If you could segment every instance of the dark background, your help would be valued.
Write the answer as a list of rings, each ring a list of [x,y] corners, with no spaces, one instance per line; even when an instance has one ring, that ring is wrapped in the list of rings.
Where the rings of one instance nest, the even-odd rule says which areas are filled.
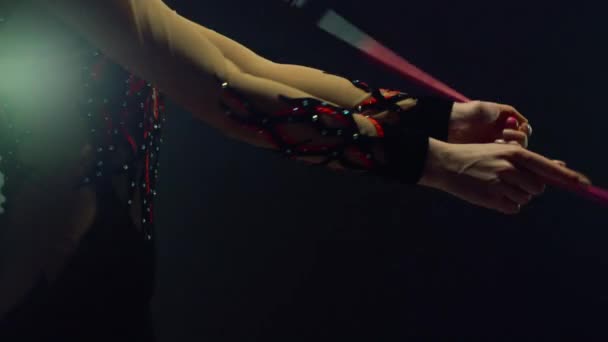
[[[158,214],[158,282],[154,310],[159,341],[300,341],[352,341],[482,340],[486,341],[607,340],[608,259],[605,209],[553,188],[513,218],[477,208],[437,192],[413,187],[395,187],[372,180],[309,168],[231,140],[194,120],[170,103]],[[528,117],[536,130],[530,148],[584,171],[599,185],[607,185],[605,85],[608,81],[604,43],[607,31],[602,5],[554,2],[549,6],[532,2],[343,1],[315,1],[334,9],[415,64],[472,98],[513,104]],[[414,91],[411,85],[291,13],[277,1],[198,1],[176,0],[169,2],[181,14],[236,39],[262,55],[279,62],[308,65],[380,86]]]

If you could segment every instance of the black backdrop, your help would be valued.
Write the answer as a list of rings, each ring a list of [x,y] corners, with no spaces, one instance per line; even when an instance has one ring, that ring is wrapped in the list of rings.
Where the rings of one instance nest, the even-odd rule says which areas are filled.
[[[320,341],[466,340],[505,341],[572,339],[605,341],[608,297],[606,267],[608,263],[606,221],[603,208],[551,188],[516,217],[508,217],[470,206],[440,193],[412,187],[396,187],[369,180],[308,168],[234,141],[193,120],[179,108],[170,104],[158,212],[158,282],[154,310],[159,341],[238,341],[297,340]],[[607,32],[601,5],[474,2],[344,1],[326,3],[401,54],[470,97],[513,104],[529,117],[536,131],[531,148],[586,171],[597,183],[607,185],[605,156],[606,114],[604,90],[608,80],[603,42]],[[199,1],[175,0],[170,3],[180,13],[241,42],[275,61],[313,66],[337,74],[363,79],[373,85],[411,90],[411,86],[325,34],[286,15],[279,1]]]

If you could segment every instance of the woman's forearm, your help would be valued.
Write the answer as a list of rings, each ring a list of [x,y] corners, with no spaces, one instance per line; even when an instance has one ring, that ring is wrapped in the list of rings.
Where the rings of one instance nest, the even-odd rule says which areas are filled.
[[[306,92],[314,96],[323,98],[342,107],[353,107],[367,98],[370,94],[356,87],[348,80],[342,77],[330,74],[317,69],[301,65],[285,64],[279,64],[261,56],[250,49],[222,34],[194,22],[188,21],[193,26],[222,51],[223,55],[237,66],[244,72],[255,76],[273,80]]]
[[[397,100],[413,100],[402,94],[387,100],[384,93],[374,92],[374,102],[365,102],[359,107],[357,102],[370,97],[372,91],[363,84],[354,85],[344,79],[304,67],[286,66],[270,63],[262,73],[245,64],[226,57],[230,53],[224,51],[197,27],[165,5],[161,0],[60,0],[44,4],[113,60],[154,85],[198,118],[219,129],[228,136],[259,146],[276,149],[293,158],[340,169],[362,169],[409,182],[417,181],[423,166],[428,146],[428,134],[421,128],[419,132],[410,121],[423,115],[412,112],[405,122],[412,127],[383,127],[370,117],[388,113],[398,111]],[[301,70],[304,82],[296,75],[289,75],[285,68]],[[374,137],[379,131],[387,134],[382,137]],[[440,120],[441,131],[448,124]]]
[[[354,107],[370,97],[370,93],[355,86],[346,78],[328,73],[314,68],[300,65],[276,63],[260,55],[236,41],[224,35],[192,21],[187,22],[219,48],[224,56],[243,72],[255,76],[275,81],[300,90],[319,98],[323,98],[342,107],[350,108]],[[399,107],[404,110],[413,109],[417,104],[417,99],[413,97],[408,97],[398,102]],[[380,120],[385,120],[394,122],[398,121],[394,114],[386,112],[373,116]],[[430,112],[429,116],[434,115]]]

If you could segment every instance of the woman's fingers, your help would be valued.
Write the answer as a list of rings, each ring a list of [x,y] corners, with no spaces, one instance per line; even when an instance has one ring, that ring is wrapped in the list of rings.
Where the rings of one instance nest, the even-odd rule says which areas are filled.
[[[513,172],[505,173],[501,175],[503,179],[511,184],[517,185],[525,191],[534,195],[544,192],[546,187],[545,182],[551,182],[569,186],[581,184],[579,183],[590,185],[591,181],[587,177],[580,173],[567,168],[566,162],[559,160],[550,160],[543,157],[532,152],[533,156],[525,156],[520,159],[520,165],[525,167]],[[521,145],[521,143],[514,141],[506,141],[502,139],[497,139],[494,143],[504,144]],[[563,169],[564,173],[554,167],[551,167],[550,162]]]
[[[493,209],[497,210],[505,214],[512,215],[519,213],[521,209],[521,205],[517,203],[506,197],[498,197],[492,204]]]
[[[504,129],[516,130],[525,134],[528,138],[532,136],[533,131],[532,127],[529,123],[529,121],[514,108],[506,105],[500,105],[501,110],[500,117],[504,118],[505,114],[507,117],[504,125]]]
[[[497,121],[501,128],[506,129],[513,129],[515,130],[522,129],[522,127],[527,125],[528,119],[513,107],[508,105],[498,104],[499,115]]]
[[[528,147],[528,138],[527,134],[521,131],[512,129],[506,129],[502,131],[504,132],[501,140],[512,142],[510,141],[514,141],[516,142],[523,147],[526,148]]]
[[[532,200],[533,196],[528,192],[524,191],[519,187],[506,183],[501,183],[497,186],[499,187],[498,191],[511,201],[515,203],[520,205],[524,205],[528,203]]]
[[[500,117],[509,116],[515,117],[520,124],[529,122],[525,116],[524,116],[516,109],[512,106],[503,104],[498,104],[498,105],[500,112]]]
[[[525,123],[519,127],[519,130],[523,132],[529,137],[531,137],[533,132],[532,126],[528,123]]]
[[[533,173],[544,181],[553,183],[557,185],[561,185],[569,187],[583,184],[590,185],[591,183],[587,177],[571,169],[559,165],[553,161],[531,151],[521,148],[512,150],[509,157],[517,166],[525,168]]]
[[[501,180],[508,185],[517,189],[523,192],[527,195],[539,195],[545,191],[546,185],[538,176],[533,173],[525,169],[521,170],[515,169],[510,171],[501,173],[500,176]]]
[[[530,122],[524,122],[520,123],[516,117],[509,117],[506,122],[505,125],[505,129],[509,129],[516,130],[522,132],[528,136],[529,137],[531,136],[533,131],[532,126],[528,123]]]

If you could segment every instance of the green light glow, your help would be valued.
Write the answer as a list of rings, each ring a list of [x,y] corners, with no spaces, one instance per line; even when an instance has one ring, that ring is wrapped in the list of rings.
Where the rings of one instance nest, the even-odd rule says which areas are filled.
[[[23,13],[16,13],[4,26],[0,33],[0,41],[3,47],[8,47],[0,50],[0,96],[13,107],[25,111],[40,109],[41,105],[53,107],[58,106],[64,99],[73,98],[75,92],[79,91],[79,75],[75,68],[78,64],[78,54],[82,48],[82,43],[72,34],[66,34],[66,29],[43,14],[28,12]]]
[[[84,143],[87,132],[83,116],[78,105],[84,94],[81,78],[81,53],[88,50],[88,46],[75,34],[45,13],[25,7],[16,11],[0,32],[0,79],[0,102],[8,106],[14,125],[14,134],[20,134],[26,131],[32,132],[29,138],[21,142],[18,148],[25,163],[36,166],[43,165],[49,172],[78,158],[79,149]]]

